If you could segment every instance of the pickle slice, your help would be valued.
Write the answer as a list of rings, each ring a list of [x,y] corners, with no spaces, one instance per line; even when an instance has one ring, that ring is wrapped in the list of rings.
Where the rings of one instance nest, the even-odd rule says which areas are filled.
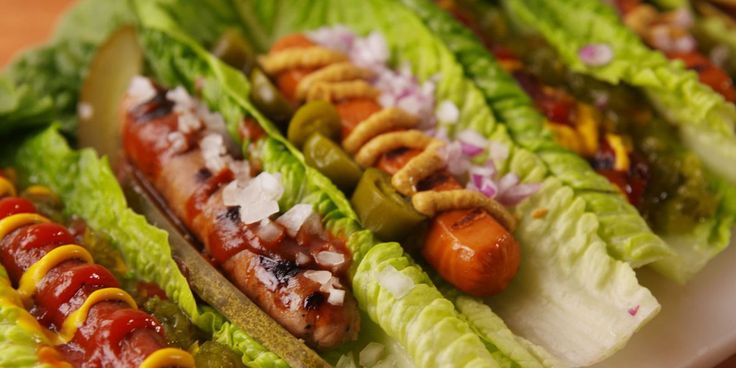
[[[100,46],[90,65],[87,76],[82,87],[79,105],[80,119],[78,130],[78,138],[80,146],[94,146],[100,154],[107,155],[112,165],[116,166],[121,156],[121,115],[119,110],[124,96],[132,77],[141,73],[143,62],[143,55],[142,50],[138,43],[135,30],[132,26],[124,26],[115,32]]]

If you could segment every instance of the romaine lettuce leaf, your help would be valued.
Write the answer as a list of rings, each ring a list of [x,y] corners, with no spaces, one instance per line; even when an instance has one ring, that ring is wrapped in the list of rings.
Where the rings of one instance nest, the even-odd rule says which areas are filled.
[[[281,173],[285,191],[280,201],[281,208],[287,208],[297,203],[312,203],[325,221],[327,229],[333,233],[345,235],[353,256],[352,284],[359,305],[388,335],[402,343],[417,364],[421,366],[440,366],[451,357],[471,359],[476,366],[492,367],[496,365],[480,339],[454,309],[449,301],[443,298],[427,277],[416,276],[416,291],[411,294],[411,300],[420,300],[428,303],[395,303],[385,296],[389,293],[381,287],[375,272],[361,272],[363,265],[370,263],[371,255],[381,254],[386,262],[399,265],[415,274],[422,272],[395,243],[392,252],[379,252],[390,245],[376,244],[371,233],[359,227],[356,217],[344,195],[327,179],[315,170],[305,165],[301,153],[281,136],[275,126],[266,120],[246,99],[249,86],[243,74],[228,67],[197,45],[169,22],[159,16],[149,17],[142,14],[143,25],[151,28],[142,30],[141,38],[146,54],[146,60],[157,81],[169,86],[182,85],[193,91],[195,82],[200,86],[199,97],[214,110],[222,113],[232,133],[245,115],[256,119],[270,135],[262,144],[260,154],[264,164],[264,170]],[[434,325],[442,333],[435,338],[421,339],[416,337],[417,326]],[[376,308],[389,309],[399,318],[386,319],[373,312]],[[449,335],[462,337],[462,345],[446,343],[442,336]],[[371,294],[360,291],[370,287]],[[166,32],[152,28],[169,28]],[[446,357],[439,360],[435,362],[434,357]],[[467,357],[481,357],[474,360]]]
[[[734,106],[725,102],[718,94],[698,82],[697,75],[684,69],[679,62],[670,62],[662,55],[645,47],[637,37],[621,24],[612,10],[598,2],[592,2],[583,6],[575,0],[548,3],[532,12],[527,8],[536,4],[535,0],[506,3],[513,16],[526,22],[528,26],[536,28],[557,50],[569,66],[576,70],[613,83],[628,83],[641,88],[648,92],[653,103],[679,125],[680,136],[684,144],[700,155],[706,165],[731,170],[733,165],[724,165],[730,155],[736,155],[736,142],[733,124],[736,114],[732,114]],[[728,203],[734,189],[717,176],[710,180],[715,194],[722,199],[716,214],[700,223],[692,231],[659,234],[675,253],[655,263],[654,269],[673,280],[684,283],[729,244],[730,235],[729,230],[736,214]],[[601,213],[601,230],[605,233],[612,229],[617,232],[604,235],[604,239],[615,238],[617,233],[624,232],[632,226],[632,217],[618,217],[612,209],[617,205],[598,193],[583,194],[594,211]],[[610,64],[599,68],[585,66],[577,56],[577,49],[584,44],[597,41],[609,43],[615,49],[615,58]],[[561,16],[563,10],[580,5],[579,14],[585,14],[584,21],[573,26]],[[719,119],[711,119],[718,110],[723,112]],[[730,177],[721,170],[713,169],[717,173]],[[636,251],[635,247],[626,251]]]
[[[647,290],[639,286],[630,267],[609,257],[604,244],[596,234],[598,223],[595,216],[584,211],[584,200],[574,197],[572,190],[553,178],[544,180],[544,189],[530,199],[540,207],[549,207],[550,215],[531,226],[521,226],[516,235],[522,242],[523,263],[517,280],[507,292],[493,299],[493,303],[503,306],[516,303],[523,308],[504,308],[500,315],[507,321],[514,321],[510,328],[558,353],[565,363],[582,364],[604,358],[627,340],[634,331],[657,312],[660,307]],[[382,32],[388,43],[396,63],[408,62],[421,80],[437,74],[442,76],[437,89],[437,100],[451,99],[461,109],[461,128],[470,127],[511,147],[510,159],[501,166],[516,173],[526,182],[540,182],[549,174],[544,163],[536,155],[513,143],[503,125],[498,124],[485,101],[485,96],[466,78],[451,52],[407,9],[387,1],[355,1],[287,2],[273,1],[269,2],[239,2],[237,13],[248,15],[244,34],[261,34],[264,38],[258,41],[266,44],[281,35],[339,23],[345,24],[361,34],[376,30]],[[359,278],[370,272],[362,265],[390,251],[400,255],[401,251],[396,244],[375,246],[369,250],[359,266],[353,282],[356,295],[365,309],[364,300],[369,299],[368,312],[391,335],[403,342],[408,339],[407,351],[422,362],[434,353],[441,362],[447,354],[459,354],[461,347],[452,343],[443,355],[435,349],[431,352],[418,352],[416,348],[434,339],[422,329],[415,329],[406,316],[421,315],[411,309],[420,307],[415,304],[390,304],[381,298],[392,298],[377,282]],[[536,362],[549,363],[544,353],[524,340],[504,340],[505,334],[494,334],[487,330],[482,334],[487,347],[501,364],[521,364],[529,356],[537,357]],[[593,331],[582,329],[564,332],[545,330],[543,326],[574,326],[587,319],[594,321],[597,328]],[[445,299],[437,299],[427,307],[438,308],[448,314],[453,310]],[[395,258],[389,263],[406,274],[413,275],[405,266],[404,260]],[[517,215],[528,219],[534,208],[520,205]],[[449,321],[435,325],[460,331],[462,326]],[[528,292],[537,287],[539,279],[549,281],[541,292]],[[640,305],[635,317],[628,315],[628,309]],[[566,300],[559,304],[552,304],[549,298]],[[186,21],[175,32],[185,33]],[[378,264],[370,269],[373,273],[384,268]],[[411,276],[417,283],[425,277]],[[544,267],[534,267],[544,259]],[[459,336],[449,330],[441,333]],[[475,322],[477,332],[482,322]],[[378,258],[382,265],[389,262]],[[555,336],[565,336],[557,342]],[[527,354],[515,353],[527,349]],[[153,18],[149,24],[159,23]],[[574,203],[572,210],[565,209]],[[539,233],[542,227],[547,233]],[[423,299],[432,295],[421,295]]]
[[[496,119],[507,127],[515,143],[537,154],[549,171],[586,200],[586,209],[596,214],[600,222],[599,235],[606,243],[609,252],[614,258],[625,261],[636,267],[648,264],[672,254],[662,240],[653,233],[637,211],[607,179],[595,173],[584,159],[558,145],[544,125],[544,118],[537,112],[530,99],[511,76],[507,73],[470,31],[458,23],[447,13],[425,0],[402,0],[403,4],[413,10],[456,57],[458,63],[462,65],[465,73],[482,92]]]
[[[15,85],[23,85],[24,93],[29,98],[44,100],[53,107],[55,119],[60,120],[65,133],[72,134],[77,124],[76,117],[78,97],[81,89],[84,76],[97,46],[114,30],[123,24],[135,22],[128,0],[83,0],[74,6],[62,19],[54,34],[52,41],[48,44],[24,53],[14,60],[4,73]]]
[[[736,160],[736,107],[706,85],[700,83],[695,72],[686,70],[682,62],[669,60],[662,54],[646,47],[635,34],[623,25],[614,11],[601,1],[571,0],[550,1],[538,0],[505,1],[510,12],[526,26],[534,29],[541,34],[552,44],[569,67],[578,72],[588,74],[611,83],[626,83],[641,88],[660,112],[678,126],[687,128],[680,130],[680,135],[687,146],[699,155],[705,164],[713,171],[736,184],[736,166],[722,164]],[[614,58],[608,64],[601,66],[586,65],[577,55],[582,47],[594,43],[608,44],[614,51]]]
[[[17,86],[5,76],[0,75],[0,134],[7,134],[19,130],[32,128],[47,125],[52,116],[52,102],[50,98],[37,98],[30,90],[27,85]]]
[[[129,278],[134,275],[136,279],[155,283],[163,288],[170,299],[176,302],[179,306],[200,328],[213,335],[213,339],[226,343],[233,343],[228,346],[242,354],[243,363],[261,367],[285,367],[286,363],[228,322],[214,310],[198,306],[193,294],[171,255],[167,233],[148,224],[144,218],[128,209],[124,195],[106,160],[98,158],[92,150],[73,151],[54,125],[44,131],[19,141],[17,137],[6,137],[2,157],[2,164],[16,168],[21,185],[44,184],[60,196],[65,206],[65,215],[76,215],[85,219],[88,226],[98,235],[104,237],[121,252],[130,273]]]

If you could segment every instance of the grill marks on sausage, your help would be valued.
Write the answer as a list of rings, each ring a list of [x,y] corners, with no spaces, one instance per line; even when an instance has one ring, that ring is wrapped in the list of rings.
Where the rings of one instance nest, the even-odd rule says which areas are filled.
[[[240,223],[240,206],[230,206],[229,208],[228,206],[226,213],[225,212],[225,217],[231,221],[236,224]]]
[[[264,256],[259,256],[259,260],[262,267],[273,275],[278,281],[280,285],[284,285],[300,271],[295,262],[285,260],[275,259]]]
[[[320,305],[321,305],[325,302],[325,298],[323,294],[318,292],[316,292],[311,294],[305,298],[304,303],[304,309],[309,310],[314,310],[318,309]]]
[[[469,212],[463,217],[458,221],[452,224],[452,229],[459,230],[473,223],[475,219],[483,215],[483,210],[479,208],[475,208]]]

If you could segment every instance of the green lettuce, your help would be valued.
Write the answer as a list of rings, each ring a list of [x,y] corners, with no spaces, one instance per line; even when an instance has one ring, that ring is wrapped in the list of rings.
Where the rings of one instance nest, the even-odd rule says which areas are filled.
[[[626,83],[641,88],[658,110],[672,122],[679,126],[681,138],[687,147],[697,153],[709,168],[732,183],[736,183],[736,166],[722,164],[736,160],[736,106],[724,100],[722,96],[700,82],[695,72],[686,70],[682,61],[670,61],[662,54],[646,47],[635,34],[623,25],[614,10],[600,1],[568,0],[550,2],[542,0],[505,1],[508,9],[520,22],[542,34],[557,50],[560,56],[571,69],[611,83]],[[607,44],[613,49],[614,57],[610,62],[601,66],[586,65],[577,55],[582,47],[595,43]]]
[[[241,14],[241,23],[226,26],[240,26],[256,45],[268,45],[281,35],[341,23],[362,34],[377,30],[383,34],[392,52],[392,61],[398,64],[407,62],[420,79],[427,79],[438,73],[442,76],[437,87],[437,100],[452,100],[460,109],[461,121],[455,130],[470,127],[491,138],[507,144],[511,149],[509,159],[499,165],[504,172],[513,171],[525,182],[543,182],[543,189],[515,211],[524,222],[515,233],[522,244],[523,262],[517,279],[506,292],[488,301],[513,330],[548,349],[561,358],[563,364],[581,365],[600,360],[620,347],[636,329],[656,314],[660,306],[647,290],[638,285],[632,269],[625,263],[617,261],[607,255],[605,243],[596,235],[599,224],[595,215],[586,212],[584,200],[575,196],[573,190],[551,175],[543,161],[533,153],[513,143],[505,127],[497,122],[483,95],[466,76],[451,51],[408,9],[389,1],[335,1],[313,2],[236,2],[231,14]],[[397,245],[389,243],[371,248],[358,267],[353,282],[355,293],[364,308],[368,299],[368,312],[388,333],[402,342],[408,338],[407,352],[415,355],[418,348],[433,341],[435,335],[450,336],[441,340],[453,342],[462,339],[449,332],[440,332],[433,326],[449,326],[449,323],[419,324],[415,326],[405,321],[407,314],[419,306],[391,300],[391,294],[379,288],[380,283],[362,278],[392,265],[417,283],[425,279],[424,275],[396,259],[383,258],[402,251]],[[468,301],[480,302],[468,297],[461,298],[449,293],[450,301],[438,298],[433,302],[421,300],[422,305],[449,313],[452,306],[465,311],[462,315],[482,339],[491,355],[503,366],[552,366],[554,360],[539,347],[513,335],[490,309],[468,307]],[[467,344],[448,344],[442,355],[435,349],[415,361],[423,364],[428,356],[436,361],[445,361],[445,354],[452,354],[463,362],[477,362],[465,354]],[[206,45],[213,43],[212,35],[188,30],[186,21],[180,20],[176,33],[186,33]],[[169,1],[165,11],[184,15],[187,5],[205,11],[206,7],[197,3]],[[532,221],[530,214],[536,208],[548,208],[549,216]],[[578,328],[567,331],[565,326],[582,326],[581,320],[596,326],[594,331]],[[564,331],[552,331],[544,326],[556,326]],[[628,309],[638,307],[633,317]],[[217,6],[224,6],[228,1],[222,0]],[[515,303],[519,308],[508,308]]]
[[[736,32],[733,31],[736,29],[736,21],[729,21],[718,16],[698,16],[695,21],[694,32],[699,41],[704,41],[717,47],[724,47],[727,52],[727,62],[725,66],[732,76],[736,75]]]
[[[496,119],[507,127],[514,141],[522,147],[535,153],[551,173],[585,199],[587,209],[597,215],[600,223],[599,235],[606,243],[609,253],[615,258],[630,263],[633,268],[648,264],[672,254],[662,240],[652,232],[638,212],[608,180],[594,172],[587,162],[576,154],[559,146],[544,125],[544,118],[538,112],[529,98],[512,77],[494,59],[468,29],[453,20],[451,16],[426,0],[402,0],[403,4],[415,12],[455,56],[457,62],[463,66],[465,72],[482,92]]]
[[[83,0],[74,6],[62,19],[56,30],[52,39],[48,44],[22,54],[12,62],[4,74],[15,84],[24,89],[25,96],[30,99],[44,99],[54,113],[54,118],[59,120],[65,133],[72,135],[77,125],[76,115],[78,98],[87,69],[97,47],[114,30],[123,24],[134,23],[133,13],[128,1],[114,0]],[[41,119],[40,122],[48,122],[52,119]],[[0,119],[2,116],[2,106],[0,106]]]
[[[5,269],[0,264],[0,367],[49,367],[49,365],[39,362],[37,354],[37,349],[44,344],[48,344],[47,339],[39,328],[39,324],[32,327],[18,321],[22,318],[29,318],[35,322],[32,316],[23,308],[18,294],[12,287]]]
[[[174,22],[167,21],[156,10],[139,12],[144,28],[141,32],[141,41],[146,51],[145,58],[155,80],[170,87],[181,85],[195,93],[213,110],[222,113],[234,138],[238,123],[246,116],[254,117],[270,135],[261,144],[259,152],[266,171],[281,173],[285,192],[280,201],[281,208],[287,208],[297,203],[311,203],[324,220],[327,229],[333,233],[343,235],[353,255],[351,282],[359,305],[388,336],[399,341],[418,366],[440,366],[450,358],[471,357],[474,365],[480,367],[497,367],[483,343],[447,300],[437,290],[431,282],[396,243],[376,244],[371,232],[360,228],[356,217],[344,195],[327,179],[315,170],[305,165],[302,154],[281,136],[275,126],[264,118],[247,100],[249,86],[246,78],[239,72],[227,66],[208,53],[183,33]],[[390,292],[378,283],[378,275],[370,268],[366,269],[378,255],[382,261],[401,266],[400,270],[411,275],[416,284],[412,292],[399,301],[392,298]],[[416,333],[419,327],[435,326],[436,338],[418,339]],[[462,345],[445,343],[443,336],[453,336],[462,341]],[[387,319],[379,312],[391,309],[393,318]],[[141,2],[141,7],[146,9],[152,2]],[[195,92],[195,84],[201,88]]]
[[[572,69],[612,83],[629,83],[646,91],[654,105],[660,107],[678,126],[682,143],[699,154],[706,165],[727,179],[732,179],[724,170],[730,170],[734,166],[722,164],[731,160],[721,154],[724,150],[736,155],[736,142],[733,123],[736,113],[733,105],[725,102],[722,97],[699,82],[696,74],[685,70],[681,63],[670,61],[657,52],[649,50],[638,38],[621,24],[610,8],[597,2],[578,4],[577,0],[566,0],[537,6],[535,0],[506,2],[508,11],[527,26],[534,28],[552,44]],[[680,283],[684,283],[704,267],[707,262],[728,246],[736,212],[731,204],[736,189],[720,178],[712,176],[709,181],[720,202],[715,215],[702,221],[690,231],[659,234],[675,252],[652,265],[658,272]],[[592,67],[584,65],[577,55],[577,50],[584,45],[598,41],[607,43],[614,49],[615,57],[609,64],[601,67]],[[599,193],[584,193],[594,211],[602,214],[602,224],[618,225],[617,232],[621,232],[630,227],[632,223],[612,214],[610,209],[617,204],[608,201]],[[571,25],[562,14],[574,7],[578,9],[576,14],[583,14],[582,20]],[[609,238],[615,238],[616,233],[610,233]],[[600,229],[605,232],[609,229],[604,226]]]
[[[19,142],[17,137],[11,138],[13,142],[5,141],[2,165],[16,168],[21,186],[33,184],[45,185],[60,196],[65,206],[64,212],[68,216],[75,215],[85,219],[87,224],[96,234],[105,238],[119,250],[127,266],[130,277],[160,285],[171,299],[201,328],[212,335],[214,340],[222,342],[241,354],[243,363],[255,367],[286,367],[285,363],[273,353],[269,352],[259,343],[232,325],[212,309],[198,306],[193,294],[171,255],[167,233],[148,224],[144,218],[129,209],[122,191],[106,160],[98,158],[94,151],[87,149],[79,151],[72,150],[58,131],[55,125],[40,133],[32,135]]]

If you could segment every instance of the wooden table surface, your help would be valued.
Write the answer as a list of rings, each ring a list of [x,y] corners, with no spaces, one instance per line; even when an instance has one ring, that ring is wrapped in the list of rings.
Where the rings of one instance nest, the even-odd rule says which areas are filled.
[[[61,14],[73,4],[75,0],[0,0],[0,69],[4,68],[15,55],[23,50],[43,43],[48,39]],[[736,355],[735,355],[714,368],[731,368],[736,367]]]

